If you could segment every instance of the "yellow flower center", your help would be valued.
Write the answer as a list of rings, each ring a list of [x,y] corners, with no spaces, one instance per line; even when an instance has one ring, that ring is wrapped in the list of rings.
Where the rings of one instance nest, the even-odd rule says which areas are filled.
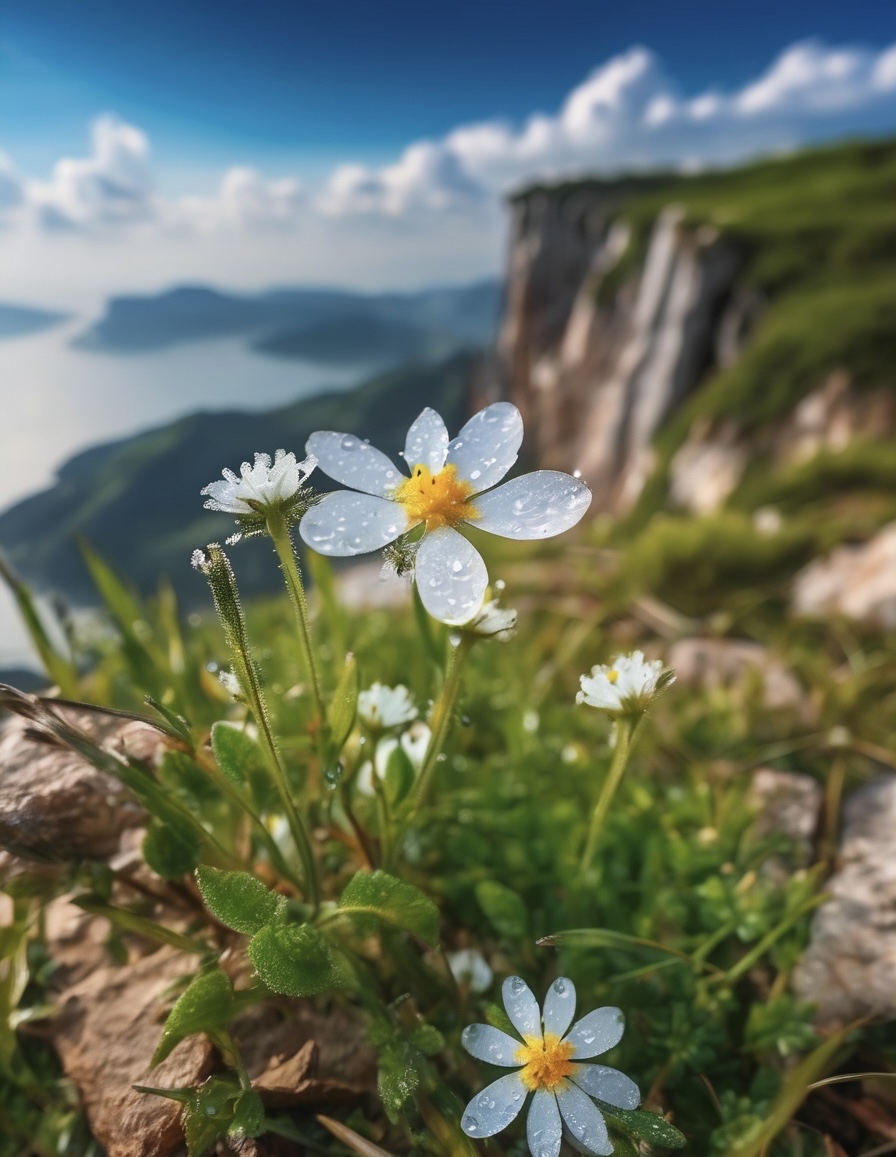
[[[515,1053],[515,1060],[525,1066],[519,1074],[523,1082],[531,1092],[541,1088],[551,1090],[574,1072],[574,1065],[570,1059],[574,1051],[573,1042],[561,1041],[555,1034],[545,1033],[543,1040],[533,1036],[524,1037],[526,1044]]]
[[[618,671],[615,669],[610,669],[607,674],[607,679],[611,684],[615,684],[618,679],[619,675]]]
[[[403,482],[394,493],[394,499],[403,505],[412,524],[424,520],[428,531],[444,526],[453,526],[462,521],[470,521],[479,517],[477,509],[468,500],[472,492],[472,485],[457,478],[455,465],[449,464],[436,474],[432,474],[425,465],[419,464],[414,467],[410,478]]]

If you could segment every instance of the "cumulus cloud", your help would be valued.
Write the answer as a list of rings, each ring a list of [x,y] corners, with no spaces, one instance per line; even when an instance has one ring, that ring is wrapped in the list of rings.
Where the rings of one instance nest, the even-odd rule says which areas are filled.
[[[371,234],[431,229],[452,220],[452,229],[493,226],[500,196],[523,183],[543,179],[673,165],[696,167],[722,164],[839,133],[880,130],[896,122],[896,44],[878,52],[856,47],[832,47],[813,41],[790,45],[763,73],[738,90],[713,89],[690,95],[681,93],[651,50],[637,46],[605,62],[571,91],[557,111],[535,113],[520,125],[491,121],[460,126],[440,139],[411,143],[393,163],[377,168],[353,164],[338,165],[319,189],[306,191],[296,177],[272,179],[249,167],[230,168],[211,195],[167,197],[158,191],[151,171],[149,141],[140,129],[107,115],[94,122],[88,156],[59,160],[47,181],[26,181],[0,153],[0,221],[57,233],[215,237],[308,236],[328,225],[346,230],[352,220]]]
[[[55,163],[49,182],[29,182],[26,191],[27,202],[44,225],[50,228],[101,228],[105,226],[142,222],[155,215],[153,180],[149,165],[149,141],[140,129],[107,115],[99,117],[92,126],[90,156],[83,158],[64,158]]]

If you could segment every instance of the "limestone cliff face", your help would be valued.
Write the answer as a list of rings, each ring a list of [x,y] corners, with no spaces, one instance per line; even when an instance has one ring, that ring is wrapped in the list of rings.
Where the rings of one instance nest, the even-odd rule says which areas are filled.
[[[626,191],[622,186],[585,186],[564,190],[537,190],[514,201],[505,313],[498,345],[497,381],[492,389],[518,404],[526,423],[529,453],[539,466],[579,471],[595,492],[595,508],[621,513],[634,503],[651,468],[650,441],[663,421],[711,367],[736,354],[739,330],[748,311],[735,289],[742,260],[734,244],[708,227],[688,228],[682,210],[671,204],[658,214],[645,240],[638,242],[627,225],[613,220]]]

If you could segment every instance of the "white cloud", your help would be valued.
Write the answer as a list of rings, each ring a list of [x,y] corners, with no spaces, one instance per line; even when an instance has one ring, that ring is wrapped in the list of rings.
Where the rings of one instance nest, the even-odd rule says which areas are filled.
[[[476,254],[488,252],[491,265],[500,246],[500,196],[534,180],[673,165],[690,170],[730,162],[838,134],[891,129],[896,122],[896,44],[877,52],[855,47],[830,47],[814,41],[790,45],[763,73],[739,89],[682,94],[649,50],[638,46],[605,62],[571,91],[556,113],[536,112],[520,125],[491,121],[461,125],[440,139],[412,143],[390,164],[377,168],[348,163],[337,166],[320,188],[306,190],[295,176],[274,179],[243,165],[226,170],[212,194],[165,197],[152,174],[148,139],[138,128],[106,115],[94,123],[88,157],[60,159],[47,181],[28,180],[0,153],[0,218],[7,247],[12,237],[22,242],[14,252],[37,254],[45,271],[55,268],[49,254],[88,253],[98,236],[120,244],[92,247],[110,269],[118,252],[125,284],[139,281],[138,254],[145,273],[170,282],[194,261],[193,277],[215,276],[232,269],[239,280],[272,280],[281,269],[302,269],[302,276],[326,280],[337,269],[380,262],[385,278],[397,252],[404,269],[420,254],[417,281],[484,272]],[[325,252],[318,275],[306,268],[309,255]],[[85,241],[69,245],[62,235]],[[78,275],[87,276],[82,258]]]
[[[142,131],[107,114],[97,119],[92,126],[91,155],[85,158],[63,158],[56,163],[49,182],[30,182],[27,186],[27,201],[42,223],[50,229],[91,228],[142,222],[155,215],[152,175],[149,166],[149,142]]]

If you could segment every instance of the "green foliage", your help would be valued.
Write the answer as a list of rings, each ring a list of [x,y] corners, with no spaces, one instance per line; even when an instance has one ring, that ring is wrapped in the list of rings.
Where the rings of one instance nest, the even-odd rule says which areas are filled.
[[[155,819],[150,821],[142,845],[143,856],[149,866],[163,878],[173,879],[191,872],[196,868],[201,852],[200,840],[193,826],[176,818],[165,823]]]
[[[247,872],[224,871],[210,866],[201,866],[197,872],[197,881],[204,900],[215,917],[232,929],[248,935],[254,935],[266,925],[276,920],[284,911],[286,902],[284,898],[271,891],[255,876]]]
[[[525,904],[521,897],[510,888],[496,881],[484,880],[476,884],[475,893],[478,903],[493,927],[499,934],[512,940],[520,940],[527,936],[529,925],[528,916]]]
[[[638,1110],[624,1110],[601,1103],[601,1109],[608,1121],[628,1136],[638,1141],[668,1149],[680,1149],[686,1145],[687,1139],[681,1131],[658,1115]]]
[[[349,653],[346,657],[341,676],[328,707],[328,723],[330,731],[330,739],[334,750],[339,751],[343,746],[355,721],[359,689],[357,665],[353,654]]]
[[[310,925],[272,923],[260,929],[249,944],[248,955],[260,979],[274,992],[292,996],[310,996],[353,986],[353,978],[346,963],[338,951],[322,933]]]
[[[383,871],[378,870],[373,872],[362,871],[355,874],[343,892],[338,905],[340,913],[363,925],[371,920],[410,932],[430,944],[437,943],[439,932],[439,913],[435,904],[415,886],[403,882]]]
[[[233,987],[229,977],[223,972],[216,968],[198,973],[178,999],[167,1018],[159,1043],[154,1051],[151,1063],[153,1067],[162,1062],[183,1039],[198,1032],[205,1032],[212,1035],[227,1024],[234,1012]]]

